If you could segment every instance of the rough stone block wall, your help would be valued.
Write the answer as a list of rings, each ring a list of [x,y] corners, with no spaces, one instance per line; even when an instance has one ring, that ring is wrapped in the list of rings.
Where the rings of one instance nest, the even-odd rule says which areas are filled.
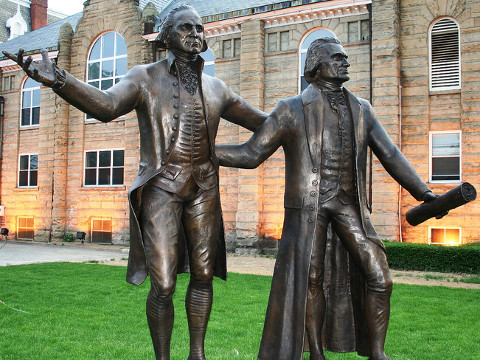
[[[376,115],[395,144],[399,145],[399,107],[400,75],[398,26],[399,28],[399,10],[397,1],[376,0],[372,1],[372,29],[373,37],[372,41],[373,51],[372,59],[373,65],[373,97],[372,102]],[[399,186],[386,172],[378,161],[374,157],[373,170],[373,214],[372,218],[378,235],[383,239],[398,240],[400,235],[398,213],[398,205]]]
[[[85,121],[85,114],[70,106],[68,136],[69,140],[68,149],[68,189],[66,209],[67,216],[66,232],[73,232],[80,231],[91,232],[91,218],[106,218],[112,220],[113,236],[113,243],[127,243],[129,238],[127,190],[133,181],[138,171],[139,139],[136,114],[132,112],[109,123],[103,123],[96,121]],[[78,25],[72,41],[71,62],[72,75],[81,80],[85,81],[88,56],[91,47],[99,35],[109,31],[113,31],[120,34],[124,39],[127,45],[128,63],[128,70],[150,58],[145,53],[147,47],[141,39],[143,28],[141,21],[141,13],[133,1],[116,0],[107,2],[98,0],[91,0],[85,5],[84,14]],[[83,181],[84,155],[86,150],[125,149],[124,186],[91,188],[82,186]]]
[[[478,190],[480,186],[480,176],[478,170],[478,162],[480,151],[478,132],[480,121],[480,99],[478,87],[478,59],[480,55],[480,34],[478,30],[480,10],[480,2],[476,0],[442,0],[434,2],[420,2],[414,0],[401,2],[401,56],[402,78],[402,149],[417,170],[424,181],[429,182],[429,131],[462,131],[462,159],[461,164],[462,180],[472,183]],[[441,17],[446,16],[455,19],[458,23],[460,30],[461,58],[461,74],[462,82],[460,90],[430,92],[429,87],[429,49],[428,36],[431,25]],[[474,202],[452,212],[441,220],[432,219],[416,227],[412,227],[404,220],[402,224],[404,241],[428,243],[429,227],[461,227],[462,242],[466,243],[480,240],[480,227],[477,220],[480,213],[480,205]],[[458,183],[448,183],[444,184],[430,183],[429,187],[436,193],[443,193],[458,185]],[[409,194],[403,191],[402,198],[402,215],[417,203]]]

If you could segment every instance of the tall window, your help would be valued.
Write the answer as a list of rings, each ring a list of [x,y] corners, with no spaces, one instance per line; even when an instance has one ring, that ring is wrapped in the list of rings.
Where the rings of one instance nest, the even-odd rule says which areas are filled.
[[[439,90],[460,89],[461,85],[460,56],[460,36],[459,27],[455,20],[448,18],[442,18],[432,25],[430,32],[430,90]]]
[[[21,121],[21,127],[31,126],[35,125],[39,125],[40,111],[40,88],[41,84],[28,77],[23,86],[22,91],[22,98]]]
[[[18,187],[37,187],[38,171],[38,154],[23,154],[25,155],[20,155],[19,160],[18,185]]]
[[[430,182],[457,182],[461,180],[461,131],[454,131],[452,132],[430,132]]]
[[[91,85],[102,90],[107,90],[119,81],[127,73],[127,47],[125,41],[122,36],[114,32],[108,32],[98,38],[91,49],[88,61],[87,78],[87,82]],[[87,115],[87,119],[93,117]]]
[[[278,43],[277,45],[278,39],[278,32],[273,32],[275,33],[271,33],[267,34],[267,51],[270,52],[276,52],[278,49]]]
[[[290,45],[290,40],[289,42],[290,36],[290,31],[284,31],[280,32],[280,51],[284,51],[289,49]]]
[[[85,152],[85,162],[84,185],[87,186],[108,186],[123,185],[124,179],[124,150],[102,150],[98,151],[89,151]]]
[[[223,40],[222,51],[222,57],[224,58],[228,58],[232,57],[232,43],[231,39],[227,40]]]
[[[300,63],[299,75],[300,73],[299,80],[299,88],[300,92],[304,90],[308,85],[307,81],[304,78],[304,70],[306,58],[307,51],[312,42],[320,38],[330,37],[337,38],[335,34],[331,31],[326,29],[319,29],[312,32],[305,37],[301,43],[300,48],[300,58],[299,65]]]
[[[208,75],[213,76],[215,76],[215,56],[212,50],[210,48],[201,55],[204,60],[204,67],[203,72]]]
[[[28,240],[34,240],[34,218],[32,217],[25,217],[19,216],[17,219],[17,239]]]
[[[93,218],[91,225],[91,243],[112,243],[112,223],[111,219],[99,219]]]
[[[237,38],[233,39],[233,57],[240,57],[241,53],[241,38]]]

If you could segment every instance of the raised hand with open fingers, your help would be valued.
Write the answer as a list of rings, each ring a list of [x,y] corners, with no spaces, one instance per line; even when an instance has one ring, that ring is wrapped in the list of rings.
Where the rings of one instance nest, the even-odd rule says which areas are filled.
[[[32,57],[29,56],[25,61],[24,58],[24,50],[20,49],[16,56],[6,51],[3,51],[3,54],[9,58],[17,63],[26,73],[30,77],[46,86],[53,87],[57,85],[59,80],[58,77],[59,70],[56,66],[54,62],[51,61],[48,55],[48,51],[45,49],[41,50],[42,59],[39,61],[33,61]]]

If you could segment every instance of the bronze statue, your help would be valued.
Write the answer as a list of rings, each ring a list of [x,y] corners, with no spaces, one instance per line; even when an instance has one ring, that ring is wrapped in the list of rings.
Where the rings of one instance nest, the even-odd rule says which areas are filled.
[[[333,38],[315,40],[308,49],[304,75],[310,85],[299,95],[280,102],[265,122],[255,132],[249,141],[241,145],[217,145],[217,156],[222,166],[253,168],[259,165],[282,145],[285,155],[285,220],[275,268],[258,360],[300,360],[304,349],[304,339],[308,339],[307,346],[312,360],[324,360],[322,337],[328,350],[340,352],[356,351],[372,360],[389,360],[383,351],[389,318],[392,286],[384,245],[374,230],[367,203],[366,184],[367,147],[371,148],[388,172],[419,201],[430,201],[436,198],[411,165],[392,142],[376,117],[370,104],[365,100],[356,97],[342,85],[349,79],[347,56],[339,41]],[[335,241],[336,236],[326,236],[329,225],[340,241]],[[360,273],[360,283],[354,282]],[[345,301],[345,295],[353,298]]]
[[[126,281],[140,285],[149,273],[152,287],[147,300],[146,314],[157,359],[170,360],[170,341],[174,317],[172,297],[175,289],[177,273],[190,271],[191,275],[186,300],[186,306],[190,337],[190,360],[204,359],[204,340],[212,303],[212,280],[214,275],[226,280],[226,258],[218,183],[218,161],[215,155],[214,142],[221,117],[251,130],[255,129],[266,119],[266,114],[249,105],[218,79],[202,74],[203,60],[197,54],[208,49],[201,18],[191,6],[183,5],[173,10],[167,15],[157,40],[158,45],[170,50],[167,59],[151,64],[133,67],[119,83],[104,92],[80,81],[50,61],[44,49],[42,62],[33,63],[30,57],[23,63],[23,50],[16,55],[4,54],[16,62],[33,78],[50,87],[65,100],[79,109],[104,122],[110,121],[135,109],[137,114],[140,133],[140,170],[129,192],[130,210],[130,250]]]

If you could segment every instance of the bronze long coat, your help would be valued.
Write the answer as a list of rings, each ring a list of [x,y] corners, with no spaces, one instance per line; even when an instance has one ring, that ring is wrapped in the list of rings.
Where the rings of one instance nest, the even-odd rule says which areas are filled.
[[[286,178],[284,203],[285,215],[283,230],[275,266],[259,357],[263,360],[301,360],[304,345],[306,305],[309,268],[313,240],[316,235],[317,214],[320,178],[321,145],[325,105],[323,95],[314,85],[310,85],[302,94],[280,102],[270,116],[245,145],[240,147],[227,147],[228,151],[218,150],[221,165],[232,165],[249,168],[257,166],[282,145],[285,154]],[[369,211],[367,207],[366,183],[367,147],[370,146],[388,172],[419,201],[428,189],[411,165],[392,142],[374,114],[373,110],[367,101],[356,97],[345,89],[347,101],[351,110],[354,127],[355,175],[358,198],[364,230],[370,240],[384,247],[373,227]],[[326,333],[334,340],[328,345],[332,350],[345,352],[357,350],[355,334],[344,333],[346,328],[352,329],[351,325],[341,324],[334,329],[327,329]],[[327,288],[326,298],[328,304],[333,305],[332,311],[338,311],[343,320],[347,318],[342,313],[348,312],[346,308],[337,308],[345,302],[337,302],[331,298]],[[337,247],[338,244],[328,244],[327,247]],[[344,294],[351,289],[343,289]],[[326,274],[333,281],[333,276]],[[330,284],[334,289],[337,284]]]
[[[163,171],[168,170],[169,156],[176,142],[179,125],[179,80],[176,74],[173,55],[170,51],[167,59],[151,64],[134,67],[118,84],[105,91],[99,91],[67,74],[66,84],[57,93],[73,105],[103,122],[107,122],[136,109],[140,134],[140,167],[139,172],[129,191],[130,213],[130,251],[127,272],[127,281],[133,284],[141,284],[147,276],[147,268],[140,226],[138,220],[141,208],[141,189],[146,182]],[[214,165],[218,174],[218,161],[215,155],[214,145],[219,123],[221,117],[251,130],[256,129],[265,119],[267,115],[256,109],[230,90],[221,80],[202,73],[200,84],[209,139],[211,161]],[[215,265],[215,275],[226,279],[225,244],[222,231],[218,240],[217,259]],[[179,272],[189,271],[188,259],[179,265]],[[199,58],[199,72],[203,65],[203,60]]]

